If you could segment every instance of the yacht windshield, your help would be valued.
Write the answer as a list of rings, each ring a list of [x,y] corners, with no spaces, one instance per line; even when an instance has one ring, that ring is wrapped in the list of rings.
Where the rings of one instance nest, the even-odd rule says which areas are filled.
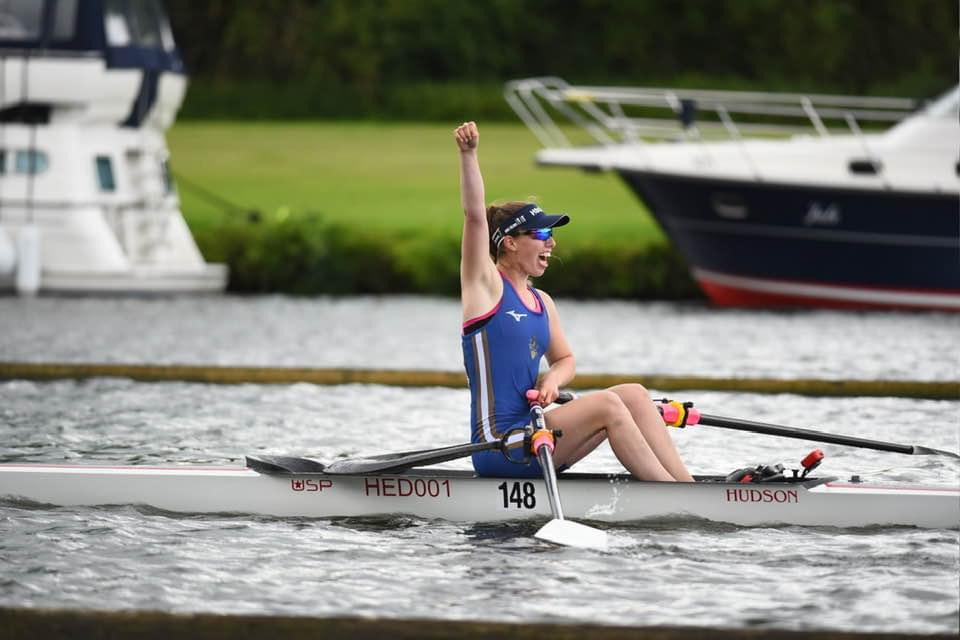
[[[950,117],[956,120],[960,115],[960,86],[956,86],[950,91],[935,100],[928,108],[928,114],[933,117],[944,118]]]
[[[33,48],[38,47],[60,49],[77,48],[78,15],[80,11],[79,0],[12,0],[0,0],[0,41],[11,44],[16,43],[16,47]],[[46,22],[45,11],[49,11],[49,23]]]
[[[113,47],[161,48],[171,52],[174,48],[172,34],[166,16],[158,0],[107,0],[104,5],[104,20],[108,44]]]
[[[42,31],[44,3],[33,0],[3,0],[0,4],[0,40],[38,40]]]

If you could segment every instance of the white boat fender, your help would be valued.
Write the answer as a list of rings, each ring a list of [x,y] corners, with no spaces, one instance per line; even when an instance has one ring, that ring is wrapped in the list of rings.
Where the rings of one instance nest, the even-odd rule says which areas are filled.
[[[39,289],[40,281],[40,236],[39,229],[34,225],[29,225],[18,230],[16,244],[18,258],[16,267],[15,282],[16,291],[22,295],[35,295]]]
[[[16,250],[12,239],[4,229],[0,228],[0,276],[12,276],[16,266]]]

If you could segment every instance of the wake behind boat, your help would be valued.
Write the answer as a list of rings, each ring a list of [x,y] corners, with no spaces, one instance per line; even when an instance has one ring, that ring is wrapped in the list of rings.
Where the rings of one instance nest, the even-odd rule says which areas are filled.
[[[420,469],[394,473],[326,474],[323,464],[309,458],[248,457],[248,467],[172,467],[15,464],[0,465],[0,497],[58,506],[148,505],[153,508],[182,513],[243,513],[282,517],[364,517],[398,514],[466,522],[487,522],[550,517],[551,512],[543,479],[478,478],[472,471]],[[559,477],[564,509],[568,517],[603,522],[681,521],[702,520],[746,526],[785,525],[846,527],[903,526],[956,529],[960,524],[960,487],[874,484],[853,478],[785,476],[781,481],[754,483],[734,482],[722,477],[702,476],[694,483],[641,482],[623,474],[565,473]]]

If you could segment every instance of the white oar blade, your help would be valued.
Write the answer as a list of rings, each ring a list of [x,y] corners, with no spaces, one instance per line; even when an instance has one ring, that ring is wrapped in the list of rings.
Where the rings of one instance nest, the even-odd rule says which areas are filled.
[[[580,548],[601,549],[606,549],[608,545],[608,534],[604,531],[568,520],[553,519],[536,532],[534,537],[561,545]]]

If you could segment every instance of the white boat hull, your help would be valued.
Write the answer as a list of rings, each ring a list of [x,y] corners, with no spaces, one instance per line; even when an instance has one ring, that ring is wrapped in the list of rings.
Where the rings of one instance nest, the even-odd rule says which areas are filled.
[[[45,294],[74,293],[91,294],[95,293],[116,294],[188,294],[221,293],[226,286],[228,270],[225,264],[208,263],[195,269],[184,269],[179,271],[171,269],[138,268],[110,273],[85,272],[81,271],[46,272],[43,277]]]
[[[266,475],[246,468],[168,467],[121,467],[8,464],[0,466],[0,497],[59,506],[88,506],[141,504],[168,511],[188,513],[246,513],[285,517],[357,517],[401,514],[458,521],[494,521],[550,517],[550,509],[542,480],[479,478],[469,472],[426,470],[393,475],[331,476],[322,474]],[[947,486],[875,486],[824,479],[795,483],[740,484],[715,481],[684,483],[639,482],[624,475],[568,474],[561,476],[560,487],[564,511],[568,518],[612,522],[697,519],[748,526],[771,525],[833,526],[838,527],[899,526],[957,529],[960,525],[960,488]]]

